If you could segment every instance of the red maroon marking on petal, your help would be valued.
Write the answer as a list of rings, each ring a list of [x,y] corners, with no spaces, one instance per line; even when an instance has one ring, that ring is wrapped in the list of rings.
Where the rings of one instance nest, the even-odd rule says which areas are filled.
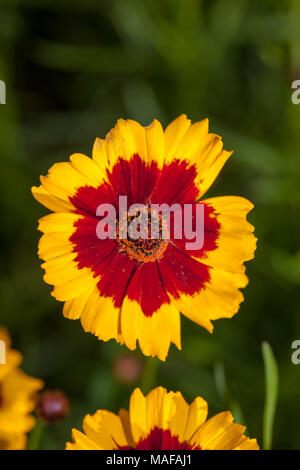
[[[150,316],[164,304],[170,302],[160,278],[160,274],[155,261],[143,264],[129,258],[126,253],[121,253],[115,239],[99,240],[96,233],[97,224],[100,220],[96,215],[97,207],[101,204],[111,203],[115,208],[118,217],[118,196],[128,195],[128,207],[134,203],[182,204],[195,201],[198,191],[195,185],[196,170],[194,166],[189,167],[187,162],[176,160],[164,166],[162,170],[158,169],[156,162],[146,163],[136,154],[130,161],[120,158],[112,170],[107,171],[107,181],[96,188],[89,186],[79,188],[75,196],[70,200],[76,208],[76,212],[85,216],[74,224],[76,229],[70,240],[74,245],[73,251],[77,253],[76,260],[80,269],[86,267],[91,269],[95,277],[100,277],[98,288],[101,295],[112,298],[116,307],[120,307],[125,294],[132,300],[136,300],[141,306],[143,312],[146,316]],[[185,293],[193,293],[199,290],[209,278],[208,268],[201,265],[187,256],[183,265],[178,259],[173,259],[173,248],[170,252],[168,247],[161,260],[162,265],[163,281],[168,291],[178,296],[180,292]],[[212,239],[207,241],[202,253],[214,247],[213,234]],[[208,210],[209,232],[215,233],[215,228],[210,220]]]
[[[194,256],[200,258],[205,258],[205,254],[209,251],[211,251],[217,248],[217,241],[219,234],[220,225],[214,212],[214,208],[200,201],[200,202],[192,205],[192,231],[196,230],[196,210],[197,204],[204,204],[204,243],[202,248],[193,250],[187,250],[186,245],[187,243],[194,242],[194,240],[189,240],[185,237],[184,228],[184,224],[183,220],[184,216],[184,211],[182,211],[182,227],[183,227],[181,239],[174,239],[174,234],[171,230],[171,238],[174,244],[184,251],[190,256]],[[174,216],[171,212],[170,222],[171,228],[172,230],[173,224]]]
[[[159,261],[159,267],[164,286],[167,292],[171,294],[174,298],[179,298],[181,294],[185,294],[192,295],[205,287],[205,284],[210,280],[209,267],[195,260],[184,252],[170,243],[164,257]]]
[[[112,298],[114,302],[115,307],[121,307],[124,297],[131,279],[135,272],[139,264],[134,260],[129,259],[127,255],[122,253],[117,253],[107,265],[97,286],[101,295]]]
[[[155,161],[153,161],[148,164],[142,160],[138,154],[134,154],[130,161],[120,158],[110,173],[108,171],[108,179],[117,196],[123,195],[127,195],[128,201],[128,206],[137,203],[143,204],[147,202],[160,175],[160,171]],[[118,207],[118,198],[114,201]]]
[[[165,291],[162,284],[158,268],[157,261],[152,263],[145,263],[139,267],[131,279],[126,295],[130,300],[135,300],[141,305],[141,309],[145,316],[150,317],[164,304],[169,304],[170,300]]]
[[[138,442],[136,446],[136,450],[201,450],[201,446],[194,447],[186,441],[182,442],[179,441],[178,437],[171,434],[170,430],[164,430],[160,428],[156,427],[152,429],[148,436],[142,439]],[[128,446],[121,446],[118,450],[131,450],[135,448]]]
[[[135,203],[139,203],[144,204],[149,198],[157,180],[160,174],[157,164],[153,160],[148,166],[136,153],[130,161],[120,158],[111,171],[107,170],[107,181],[103,183],[97,188],[85,186],[78,189],[76,195],[69,199],[76,208],[78,213],[85,214],[89,214],[95,216],[97,207],[101,204],[110,203],[118,210],[119,202],[119,196],[127,196],[128,207]]]
[[[198,196],[199,191],[195,184],[195,179],[197,175],[196,167],[193,165],[189,167],[186,161],[173,160],[170,164],[164,164],[160,174],[160,177],[151,195],[151,203],[161,204],[164,203],[171,205],[177,203],[181,204],[188,203],[192,203],[196,201]]]
[[[75,245],[73,249],[77,254],[76,259],[79,268],[87,267],[91,269],[95,277],[101,276],[97,286],[101,295],[112,298],[116,307],[120,307],[124,296],[127,285],[132,275],[139,265],[137,261],[129,259],[127,255],[119,252],[117,242],[113,239],[99,240],[96,235],[96,231],[97,219],[86,217],[76,222],[76,230],[69,240]]]
[[[99,240],[96,234],[96,227],[98,220],[88,216],[75,222],[76,229],[70,240],[74,245],[73,251],[77,253],[76,260],[79,268],[87,267],[91,269],[95,277],[100,276],[100,280],[97,286],[101,295],[112,298],[116,307],[120,307],[130,278],[138,266],[137,262],[128,258],[124,253],[119,253],[117,241],[113,239]]]
[[[78,267],[81,268],[88,267],[92,269],[95,277],[102,274],[102,268],[106,266],[114,255],[118,253],[118,249],[116,241],[112,239],[101,240],[97,238],[96,231],[98,220],[89,216],[79,219],[74,225],[77,228],[70,238],[70,241],[74,244],[73,251],[78,254],[75,259],[78,263]]]
[[[100,204],[114,204],[116,197],[113,190],[112,186],[106,182],[102,184],[97,188],[89,186],[84,186],[78,189],[76,195],[70,198],[70,202],[76,207],[76,213],[84,215],[88,215],[91,217],[96,217],[96,210]]]

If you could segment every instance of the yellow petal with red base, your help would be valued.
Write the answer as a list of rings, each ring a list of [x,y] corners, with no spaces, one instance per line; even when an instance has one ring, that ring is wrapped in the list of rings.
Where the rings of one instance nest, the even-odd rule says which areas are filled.
[[[168,125],[165,131],[165,156],[166,162],[170,162],[175,159],[187,161],[190,166],[195,165],[197,170],[196,183],[199,189],[199,198],[207,191],[214,181],[232,153],[224,150],[221,137],[215,134],[209,133],[209,123],[208,118],[194,124],[183,114]]]
[[[253,235],[254,228],[246,219],[247,214],[254,208],[253,204],[248,200],[244,198],[235,196],[223,196],[225,197],[212,198],[201,201],[213,209],[217,220],[220,225],[216,249],[206,252],[201,261],[209,266],[232,272],[238,272],[242,273],[245,271],[244,262],[253,258],[256,247],[257,238]]]

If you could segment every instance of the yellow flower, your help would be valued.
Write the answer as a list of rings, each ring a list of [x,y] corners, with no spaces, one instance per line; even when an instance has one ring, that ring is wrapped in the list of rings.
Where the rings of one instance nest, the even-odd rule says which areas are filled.
[[[6,329],[0,327],[0,340],[4,342],[6,349],[6,364],[0,365],[0,450],[21,450],[25,449],[27,440],[26,435],[34,426],[35,422],[34,418],[30,413],[33,411],[35,404],[34,394],[44,386],[41,380],[30,377],[20,370],[19,366],[22,361],[22,355],[17,351],[10,348],[11,341]]]
[[[66,443],[66,450],[152,450],[159,449],[170,450],[174,449],[181,450],[259,450],[256,439],[249,439],[244,435],[245,427],[233,422],[233,417],[229,411],[220,413],[207,420],[207,413],[208,409],[206,401],[198,396],[189,406],[179,392],[167,392],[163,387],[156,387],[145,398],[138,388],[131,395],[129,412],[120,409],[119,415],[103,410],[99,410],[93,415],[88,415],[84,418],[83,425],[84,434],[74,428],[72,432],[73,443]]]
[[[176,119],[164,130],[156,119],[146,129],[134,121],[120,119],[104,140],[96,139],[92,159],[82,154],[73,154],[68,162],[56,163],[45,177],[41,175],[41,186],[32,188],[34,197],[53,212],[39,220],[39,230],[44,233],[39,242],[39,257],[44,260],[45,281],[55,287],[52,294],[57,300],[65,302],[63,312],[64,316],[71,319],[80,319],[85,331],[95,334],[99,339],[107,341],[113,338],[130,349],[135,349],[137,340],[143,353],[165,360],[171,341],[181,350],[180,312],[209,331],[213,330],[212,320],[233,317],[244,297],[239,289],[247,285],[244,262],[253,258],[256,244],[252,226],[246,221],[246,216],[253,206],[246,198],[231,196],[200,199],[212,184],[231,153],[223,149],[221,137],[208,132],[208,119],[194,124],[184,115]],[[188,247],[189,237],[185,232],[180,239],[171,232],[169,240],[162,237],[164,226],[159,216],[155,224],[150,216],[147,222],[148,239],[122,236],[120,212],[120,196],[127,197],[127,208],[134,204],[143,204],[146,212],[155,204],[177,207],[172,220],[179,224],[177,217],[188,205],[191,210],[190,219],[195,222],[198,209],[203,208],[204,243]],[[100,239],[97,231],[100,219],[97,210],[105,204],[114,208],[116,216],[114,238]],[[154,238],[151,229],[157,227],[160,237]],[[125,222],[128,228],[133,219],[128,216]]]

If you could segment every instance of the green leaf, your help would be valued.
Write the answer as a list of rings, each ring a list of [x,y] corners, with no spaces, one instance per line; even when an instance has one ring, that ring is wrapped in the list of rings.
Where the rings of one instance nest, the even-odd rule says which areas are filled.
[[[278,394],[278,382],[279,384],[278,366],[271,347],[268,342],[262,342],[262,352],[264,364],[265,372],[265,402],[263,420],[263,446],[264,450],[270,450],[272,446],[273,430],[273,426],[275,413],[277,404]]]

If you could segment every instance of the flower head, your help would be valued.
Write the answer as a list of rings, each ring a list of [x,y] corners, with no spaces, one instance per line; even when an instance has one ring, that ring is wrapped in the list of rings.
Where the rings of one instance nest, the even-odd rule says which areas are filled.
[[[249,439],[244,435],[245,427],[233,422],[233,417],[229,411],[220,413],[207,420],[207,403],[203,398],[197,397],[189,406],[179,392],[167,392],[163,387],[154,388],[145,398],[138,388],[131,395],[129,411],[120,410],[119,415],[103,410],[99,410],[93,415],[88,415],[84,418],[83,425],[84,434],[73,428],[72,435],[73,442],[66,445],[66,450],[128,450],[132,449],[143,450],[240,450],[258,450],[258,445],[256,439]]]
[[[22,361],[22,355],[17,351],[10,348],[10,338],[7,332],[4,328],[0,328],[0,340],[5,344],[6,350],[6,359],[5,364],[0,365],[0,450],[21,450],[26,448],[26,434],[34,427],[35,421],[34,417],[30,413],[34,410],[35,404],[35,393],[43,387],[43,382],[27,375],[18,367]]]
[[[215,180],[231,153],[223,149],[221,137],[208,132],[208,119],[192,124],[183,114],[164,130],[156,119],[146,129],[134,121],[120,119],[104,140],[97,139],[94,145],[92,159],[82,154],[73,154],[68,162],[58,163],[53,166],[46,177],[41,176],[41,186],[32,188],[34,197],[53,212],[40,220],[39,229],[43,233],[39,245],[39,255],[44,261],[45,281],[55,287],[52,294],[56,299],[65,302],[63,312],[66,318],[80,319],[84,329],[105,341],[113,338],[133,350],[138,342],[143,353],[165,360],[171,342],[181,349],[180,312],[211,332],[213,328],[212,320],[233,317],[244,297],[239,289],[247,285],[244,262],[253,258],[256,242],[252,227],[246,220],[246,216],[253,206],[247,199],[233,196],[200,199]],[[202,243],[191,245],[192,224],[197,226],[198,212],[202,218]],[[121,209],[125,197],[127,207],[142,205],[139,216],[129,211],[124,215]],[[174,232],[187,218],[191,228],[178,237]],[[169,226],[156,206],[170,208]],[[109,219],[104,210],[114,209]],[[164,235],[170,228],[169,237]]]

